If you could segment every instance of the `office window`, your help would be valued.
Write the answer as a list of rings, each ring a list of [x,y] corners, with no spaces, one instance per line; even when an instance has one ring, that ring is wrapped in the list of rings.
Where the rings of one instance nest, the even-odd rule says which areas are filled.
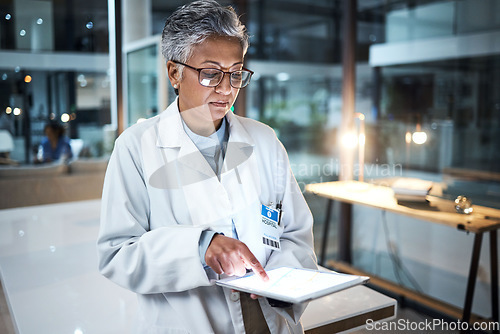
[[[20,164],[30,164],[36,161],[38,147],[44,135],[43,130],[46,123],[56,121],[63,125],[66,134],[71,140],[75,158],[99,157],[108,154],[110,150],[107,137],[112,133],[111,125],[108,43],[107,2],[91,1],[75,3],[70,1],[50,1],[16,0],[3,2],[0,5],[0,104],[1,109],[0,124],[14,138],[14,150],[9,152],[11,159]]]
[[[107,2],[94,0],[76,3],[68,0],[60,1],[16,0],[7,0],[0,3],[0,50],[62,51],[70,51],[98,53],[103,52],[108,52],[108,31]]]
[[[497,17],[493,14],[499,5],[496,1],[475,2],[471,1],[446,1],[394,8],[387,11],[385,24],[386,32],[386,43],[373,46],[370,63],[376,70],[375,83],[379,91],[374,103],[377,111],[376,125],[378,133],[376,146],[380,148],[379,159],[387,163],[399,163],[408,171],[424,171],[443,180],[448,186],[444,194],[446,198],[453,199],[462,194],[469,195],[477,204],[498,207],[500,193],[498,184],[500,168],[499,151],[500,121],[499,116],[500,50],[495,49],[489,41],[500,33],[500,25]],[[415,138],[415,133],[420,134],[420,138]]]

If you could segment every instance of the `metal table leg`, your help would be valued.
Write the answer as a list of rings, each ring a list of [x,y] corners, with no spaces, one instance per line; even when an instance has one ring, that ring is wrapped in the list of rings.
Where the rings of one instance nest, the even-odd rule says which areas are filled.
[[[327,246],[328,241],[329,227],[331,215],[331,211],[333,203],[333,199],[328,199],[326,213],[326,215],[323,228],[323,232],[320,257],[319,262],[320,266],[324,266],[326,258]]]
[[[498,270],[497,235],[497,230],[491,230],[490,233],[490,260],[491,282],[491,293],[492,315],[492,320],[495,322],[499,322],[499,304],[498,295],[499,291],[498,286]]]
[[[338,227],[338,257],[339,261],[350,264],[352,261],[352,204],[348,203],[341,203],[340,208],[340,217]]]
[[[482,240],[483,233],[476,233],[475,236],[472,255],[469,272],[467,288],[465,301],[463,313],[462,317],[462,321],[469,322],[471,314],[473,298],[478,269]]]

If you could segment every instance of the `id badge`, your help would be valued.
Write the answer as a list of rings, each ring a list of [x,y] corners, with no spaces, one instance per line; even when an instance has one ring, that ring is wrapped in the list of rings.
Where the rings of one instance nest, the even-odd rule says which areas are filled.
[[[279,210],[263,205],[262,204],[261,217],[262,241],[264,246],[271,249],[281,251],[280,243],[278,226],[279,214]]]

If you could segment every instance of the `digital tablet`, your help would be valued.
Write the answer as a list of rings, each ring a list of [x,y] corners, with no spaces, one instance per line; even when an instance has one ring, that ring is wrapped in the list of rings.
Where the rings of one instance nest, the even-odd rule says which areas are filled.
[[[369,277],[337,273],[332,271],[327,272],[323,271],[285,267],[279,268],[267,271],[269,277],[269,281],[265,282],[260,278],[252,273],[250,273],[242,277],[230,277],[216,281],[217,285],[230,288],[236,290],[259,295],[290,303],[300,303],[305,302],[325,296],[368,281]]]

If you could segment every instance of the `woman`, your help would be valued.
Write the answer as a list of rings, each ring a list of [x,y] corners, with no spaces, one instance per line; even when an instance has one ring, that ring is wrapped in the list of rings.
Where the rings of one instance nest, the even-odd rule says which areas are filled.
[[[45,125],[44,130],[45,137],[43,138],[41,143],[39,149],[37,157],[38,162],[44,163],[56,161],[61,159],[66,160],[71,159],[73,156],[69,140],[66,136],[64,136],[65,131],[64,127],[60,124],[56,122],[50,122]]]
[[[179,97],[160,115],[128,128],[117,140],[107,170],[103,193],[101,227],[98,242],[100,272],[116,283],[137,293],[139,298],[139,333],[302,333],[302,327],[299,320],[305,305],[277,305],[264,298],[228,290],[214,285],[214,280],[222,277],[245,274],[248,268],[263,279],[267,279],[266,270],[283,266],[316,268],[316,260],[312,246],[312,216],[290,170],[286,152],[271,128],[256,121],[234,115],[230,110],[241,88],[248,85],[252,72],[243,68],[244,56],[248,47],[248,36],[233,10],[212,1],[198,1],[179,8],[166,22],[162,38],[162,51],[167,63],[168,78]],[[281,245],[272,247],[263,243],[261,211],[267,206],[273,206],[281,202],[284,214],[276,232]]]

